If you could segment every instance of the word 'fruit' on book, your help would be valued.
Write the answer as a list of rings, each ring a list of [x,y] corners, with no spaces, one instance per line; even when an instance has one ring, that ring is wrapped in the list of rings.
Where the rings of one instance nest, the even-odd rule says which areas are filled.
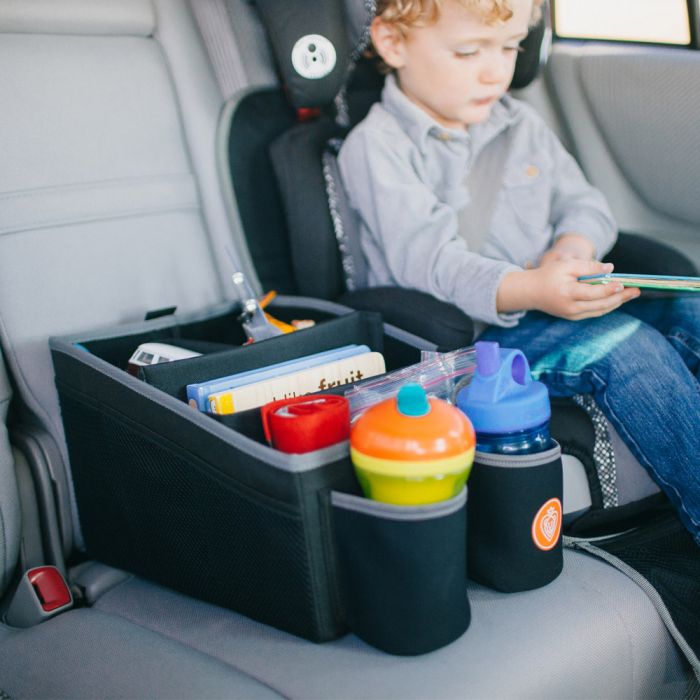
[[[328,389],[385,373],[385,364],[383,356],[377,352],[364,352],[357,355],[286,373],[260,381],[252,381],[243,385],[212,393],[208,397],[208,411],[217,414],[226,414],[258,407],[275,400],[296,397]]]

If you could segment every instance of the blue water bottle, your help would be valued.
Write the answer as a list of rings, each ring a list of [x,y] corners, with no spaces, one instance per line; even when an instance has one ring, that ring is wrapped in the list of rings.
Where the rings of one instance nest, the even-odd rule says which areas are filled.
[[[477,446],[470,482],[470,494],[468,506],[468,576],[478,582],[504,592],[522,591],[546,585],[558,576],[563,566],[561,531],[563,517],[562,498],[563,485],[560,447],[549,434],[550,403],[547,389],[543,383],[533,380],[527,360],[520,350],[501,348],[494,342],[478,342],[476,346],[477,366],[470,384],[458,393],[456,404],[470,418],[476,433]]]
[[[548,391],[545,385],[532,379],[528,361],[520,350],[501,348],[497,342],[477,342],[475,346],[476,352],[476,370],[470,384],[459,392],[456,405],[470,418],[477,435],[477,448],[478,452],[511,455],[531,454],[544,451],[553,446],[549,431],[549,421],[551,413]]]

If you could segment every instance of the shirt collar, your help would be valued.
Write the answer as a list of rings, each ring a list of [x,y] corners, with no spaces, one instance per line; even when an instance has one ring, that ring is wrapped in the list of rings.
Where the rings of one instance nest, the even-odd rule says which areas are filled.
[[[383,107],[398,120],[401,127],[422,153],[425,153],[429,137],[434,137],[444,141],[473,142],[483,146],[514,121],[515,116],[510,106],[510,98],[506,96],[494,104],[489,118],[486,122],[472,126],[469,130],[449,129],[441,125],[408,98],[399,87],[395,76],[392,72],[386,78],[381,97]]]

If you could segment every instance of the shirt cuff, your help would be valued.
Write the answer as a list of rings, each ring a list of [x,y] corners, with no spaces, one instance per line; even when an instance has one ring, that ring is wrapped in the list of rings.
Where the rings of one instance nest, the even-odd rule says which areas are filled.
[[[504,277],[511,272],[523,270],[514,264],[483,258],[481,268],[472,283],[461,290],[456,301],[457,305],[467,314],[476,320],[501,327],[511,327],[516,326],[521,318],[525,315],[525,311],[506,313],[499,313],[497,309],[497,296],[500,285]],[[487,265],[482,264],[488,260]]]
[[[579,214],[565,217],[558,222],[554,232],[554,240],[567,233],[576,233],[588,239],[594,245],[594,258],[600,260],[611,249],[617,237],[617,232],[607,220],[602,220],[594,216]]]

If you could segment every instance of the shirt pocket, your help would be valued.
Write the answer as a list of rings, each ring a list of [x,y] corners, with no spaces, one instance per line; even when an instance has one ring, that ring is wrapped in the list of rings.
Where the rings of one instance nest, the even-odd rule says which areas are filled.
[[[526,233],[533,238],[539,238],[549,234],[550,228],[551,200],[553,184],[553,169],[551,161],[543,153],[527,159],[520,158],[508,163],[504,179],[504,198],[509,208]]]

